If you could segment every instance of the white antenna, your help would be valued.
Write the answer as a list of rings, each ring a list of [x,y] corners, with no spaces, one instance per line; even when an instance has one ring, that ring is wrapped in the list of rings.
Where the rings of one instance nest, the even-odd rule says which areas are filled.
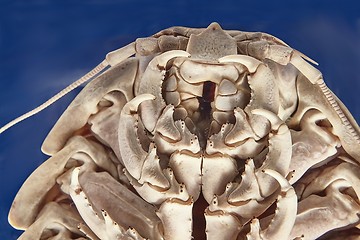
[[[106,68],[108,65],[106,60],[102,62],[88,73],[62,90],[54,96],[39,106],[24,114],[11,121],[2,127],[0,129],[0,134],[18,123],[36,114],[43,110],[70,92],[82,84],[86,82],[92,78]]]
[[[113,66],[121,62],[135,53],[135,45],[136,44],[132,43],[124,47],[111,52],[106,55],[106,59],[85,75],[76,81],[72,83],[64,89],[39,106],[32,110],[11,121],[2,127],[0,129],[0,134],[2,133],[11,127],[24,120],[38,113],[46,108],[61,98],[65,95],[84,83],[96,76],[104,70],[109,66]]]

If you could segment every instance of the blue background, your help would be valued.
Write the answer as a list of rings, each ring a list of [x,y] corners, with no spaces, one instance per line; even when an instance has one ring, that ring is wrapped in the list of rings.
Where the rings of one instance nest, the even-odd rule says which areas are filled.
[[[323,73],[326,83],[345,104],[359,122],[360,117],[360,8],[355,1],[339,1],[337,5],[328,1],[268,1],[178,1],[113,0],[63,1],[38,0],[10,1],[0,0],[0,126],[42,103],[95,66],[104,58],[106,53],[133,41],[138,37],[148,36],[162,29],[176,25],[198,27],[205,27],[215,20],[225,29],[232,29],[248,31],[261,31],[273,34],[320,63],[319,68]],[[7,222],[7,214],[14,196],[23,182],[35,168],[48,158],[40,152],[40,146],[48,131],[79,90],[78,89],[41,113],[12,128],[0,136],[0,239],[15,239],[21,233],[12,229]]]

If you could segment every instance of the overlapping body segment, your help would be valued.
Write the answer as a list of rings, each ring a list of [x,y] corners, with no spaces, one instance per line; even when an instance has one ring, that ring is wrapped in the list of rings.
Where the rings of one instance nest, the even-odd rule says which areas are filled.
[[[88,83],[63,114],[45,140],[41,149],[51,157],[30,176],[18,193],[9,214],[9,220],[14,227],[26,230],[19,239],[46,239],[54,237],[58,239],[189,239],[193,236],[198,239],[315,239],[321,237],[331,238],[340,232],[356,233],[360,218],[359,184],[360,176],[360,128],[344,105],[326,86],[319,71],[309,62],[313,61],[270,34],[223,30],[216,22],[203,29],[176,27],[167,29],[147,38],[139,38],[132,44],[108,54],[104,64],[110,66]]]

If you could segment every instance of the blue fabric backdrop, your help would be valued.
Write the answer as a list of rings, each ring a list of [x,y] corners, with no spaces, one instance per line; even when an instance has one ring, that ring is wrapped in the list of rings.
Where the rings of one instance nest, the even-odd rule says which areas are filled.
[[[162,29],[176,25],[199,27],[205,27],[213,21],[219,22],[224,29],[234,29],[248,31],[261,31],[273,34],[320,63],[319,68],[323,73],[326,82],[347,106],[359,123],[360,117],[360,25],[360,8],[357,1],[342,1],[335,5],[328,1],[255,1],[219,1],[199,0],[195,1],[185,0],[166,1],[122,0],[55,1],[45,0],[1,0],[0,5],[0,126],[43,102],[85,73],[102,60],[106,53],[133,41],[138,37],[148,36]],[[41,153],[40,146],[48,131],[78,91],[78,89],[44,111],[9,130],[0,136],[0,239],[16,239],[21,232],[12,229],[7,222],[7,214],[12,201],[21,185],[33,170],[43,162],[47,157]]]

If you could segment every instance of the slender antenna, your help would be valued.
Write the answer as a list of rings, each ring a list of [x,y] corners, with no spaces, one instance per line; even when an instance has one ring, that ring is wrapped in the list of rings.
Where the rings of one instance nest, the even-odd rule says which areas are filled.
[[[38,113],[46,108],[58,100],[71,91],[94,77],[100,73],[104,70],[109,66],[114,66],[120,63],[129,57],[136,53],[135,45],[135,41],[123,47],[108,53],[103,61],[93,69],[85,75],[76,81],[71,84],[51,98],[39,106],[32,110],[18,117],[0,128],[0,134],[16,124]]]
[[[72,83],[64,89],[39,106],[32,110],[18,117],[0,128],[0,134],[4,132],[6,130],[18,123],[34,115],[43,110],[61,98],[65,95],[73,90],[82,84],[86,82],[98,74],[106,68],[109,64],[107,60],[103,60],[102,62],[89,72],[85,75],[76,81]]]

